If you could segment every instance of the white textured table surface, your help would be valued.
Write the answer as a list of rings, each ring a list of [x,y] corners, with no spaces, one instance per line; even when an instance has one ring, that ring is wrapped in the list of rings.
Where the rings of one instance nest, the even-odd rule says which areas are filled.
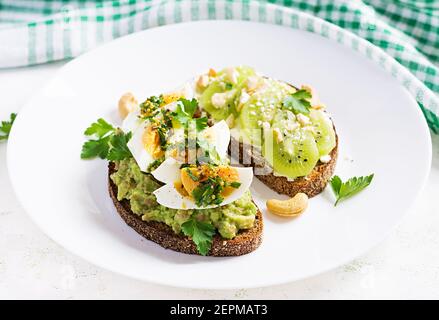
[[[127,278],[96,267],[69,253],[44,235],[29,219],[17,200],[11,188],[6,165],[6,143],[0,143],[0,299],[30,298],[35,299],[215,299],[285,299],[346,299],[391,298],[398,299],[439,298],[439,136],[433,136],[433,160],[432,169],[426,188],[416,205],[384,242],[361,258],[330,272],[305,280],[279,286],[247,290],[219,291],[180,289],[150,284]],[[63,63],[35,67],[0,71],[0,120],[6,119],[11,112],[17,112],[32,94],[39,90]]]

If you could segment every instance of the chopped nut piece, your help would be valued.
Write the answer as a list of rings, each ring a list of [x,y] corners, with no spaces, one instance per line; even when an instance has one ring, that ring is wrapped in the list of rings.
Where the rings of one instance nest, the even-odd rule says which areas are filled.
[[[273,131],[274,137],[278,143],[282,142],[283,141],[283,137],[282,133],[281,133],[279,128],[274,128]]]
[[[320,162],[325,163],[329,163],[331,160],[332,159],[330,155],[326,155],[319,158]]]
[[[241,104],[245,104],[250,99],[250,95],[244,90],[242,90],[239,102]]]
[[[226,94],[228,93],[216,93],[212,95],[211,102],[214,107],[218,109],[223,108],[226,104]]]
[[[208,72],[208,76],[213,77],[214,77],[218,74],[217,73],[214,69],[210,68]]]
[[[209,83],[209,76],[205,74],[199,77],[196,84],[198,88],[203,89],[207,87]]]
[[[238,80],[238,73],[236,69],[234,68],[227,68],[226,70],[226,74],[229,81],[233,84],[237,84]]]
[[[259,81],[258,77],[254,76],[250,76],[247,80],[247,88],[249,91],[253,91],[257,89],[259,82]]]
[[[299,112],[296,116],[297,119],[299,123],[303,126],[305,126],[309,124],[310,123],[310,119],[306,116],[300,113]]]

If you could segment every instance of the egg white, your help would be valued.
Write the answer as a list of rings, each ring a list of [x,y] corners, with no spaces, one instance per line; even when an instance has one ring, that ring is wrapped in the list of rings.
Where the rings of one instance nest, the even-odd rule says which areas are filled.
[[[171,157],[169,157],[153,171],[151,173],[155,179],[161,182],[166,183],[170,182],[171,183],[180,179],[180,167],[182,163]]]
[[[143,136],[146,129],[150,124],[149,121],[143,121],[132,133],[132,137],[127,144],[128,149],[130,150],[141,171],[146,172],[150,164],[156,160],[151,155],[145,148],[143,142]]]
[[[220,158],[224,159],[227,155],[228,148],[230,141],[230,130],[226,122],[223,120],[210,127],[208,127],[199,134],[203,137],[206,137],[206,139],[216,150]]]
[[[155,160],[149,152],[145,148],[143,142],[143,134],[150,121],[146,121],[140,118],[140,108],[138,105],[133,111],[128,114],[122,123],[121,128],[125,133],[132,132],[132,137],[127,144],[128,148],[131,152],[141,171],[146,172],[151,163]],[[191,99],[194,95],[192,86],[189,83],[170,93],[178,93],[187,99]],[[162,107],[174,112],[177,104],[176,100]]]
[[[145,130],[149,124],[149,121],[146,121],[140,118],[140,107],[129,113],[123,121],[121,128],[125,133],[129,132],[133,133],[131,139],[128,141],[127,146],[141,170],[141,171],[146,172],[148,167],[155,160],[144,147],[143,140],[143,135]]]
[[[140,107],[138,106],[126,116],[122,123],[121,128],[125,133],[130,132],[134,132],[137,128],[143,121],[143,120],[139,118],[140,114]]]
[[[168,158],[155,170],[151,173],[156,179],[166,184],[153,192],[156,197],[158,203],[168,208],[177,209],[203,209],[219,207],[232,203],[242,197],[244,193],[248,190],[252,182],[253,176],[253,172],[252,168],[247,168],[235,167],[238,173],[240,185],[240,187],[234,190],[231,194],[224,198],[223,202],[217,205],[213,205],[202,207],[197,206],[191,198],[182,196],[177,190],[174,185],[174,183],[181,180],[180,168],[181,163],[172,158]]]

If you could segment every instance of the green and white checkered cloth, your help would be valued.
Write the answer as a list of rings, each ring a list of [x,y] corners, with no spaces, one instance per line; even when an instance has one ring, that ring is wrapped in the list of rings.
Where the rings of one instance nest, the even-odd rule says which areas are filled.
[[[96,1],[78,0],[72,1],[52,0],[0,0],[0,68],[30,65],[74,57],[100,44],[123,35],[157,26],[188,21],[211,19],[233,19],[248,20],[282,25],[315,33],[338,42],[356,51],[377,63],[396,78],[417,100],[432,131],[439,134],[439,1],[431,0],[296,0],[270,1],[244,0],[181,0],[177,1],[159,0],[128,0],[112,1],[106,0]]]

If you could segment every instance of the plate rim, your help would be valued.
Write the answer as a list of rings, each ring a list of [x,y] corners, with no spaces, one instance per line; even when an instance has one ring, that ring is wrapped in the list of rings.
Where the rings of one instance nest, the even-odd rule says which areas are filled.
[[[431,170],[432,156],[432,145],[429,127],[419,107],[413,106],[417,111],[418,117],[422,119],[423,127],[423,134],[428,140],[426,153],[425,166],[427,168],[423,174],[420,185],[422,185],[417,191],[410,204],[396,223],[374,241],[369,244],[361,253],[338,262],[318,271],[306,272],[299,276],[277,281],[264,281],[256,278],[254,283],[247,285],[235,285],[227,283],[213,286],[209,285],[205,286],[200,283],[194,283],[189,286],[183,283],[175,283],[164,278],[156,279],[153,277],[144,277],[126,272],[101,263],[97,260],[93,259],[91,254],[87,257],[51,234],[42,223],[41,224],[32,212],[31,206],[26,202],[24,195],[18,191],[17,181],[13,178],[14,174],[14,166],[12,158],[12,154],[10,146],[14,144],[16,133],[15,126],[13,126],[8,141],[6,155],[7,168],[12,187],[17,199],[23,207],[27,215],[43,233],[62,247],[72,253],[76,256],[101,268],[134,279],[138,279],[155,284],[181,288],[208,289],[222,289],[258,288],[289,283],[323,274],[356,259],[360,256],[365,254],[371,250],[386,239],[403,220],[417,202],[422,192],[425,188]],[[20,114],[31,108],[34,100],[39,97],[42,91],[47,87],[67,68],[83,57],[93,54],[98,50],[105,50],[107,46],[130,37],[134,37],[141,33],[157,32],[158,29],[169,28],[175,28],[183,24],[215,24],[219,23],[250,24],[267,25],[267,23],[248,21],[224,20],[202,20],[162,26],[133,33],[108,42],[83,54],[68,62],[56,71],[52,78],[47,81],[45,85],[26,102],[21,109],[17,118],[17,122],[20,123]],[[407,88],[401,85],[398,80],[392,77],[392,81],[408,92]],[[341,45],[335,41],[316,34],[321,38],[327,39],[335,44]],[[294,29],[299,32],[311,33],[304,30]],[[410,98],[416,105],[416,101],[410,94]],[[380,72],[387,73],[386,71],[380,68]],[[284,26],[277,27],[288,28]],[[371,61],[376,65],[378,63]]]

